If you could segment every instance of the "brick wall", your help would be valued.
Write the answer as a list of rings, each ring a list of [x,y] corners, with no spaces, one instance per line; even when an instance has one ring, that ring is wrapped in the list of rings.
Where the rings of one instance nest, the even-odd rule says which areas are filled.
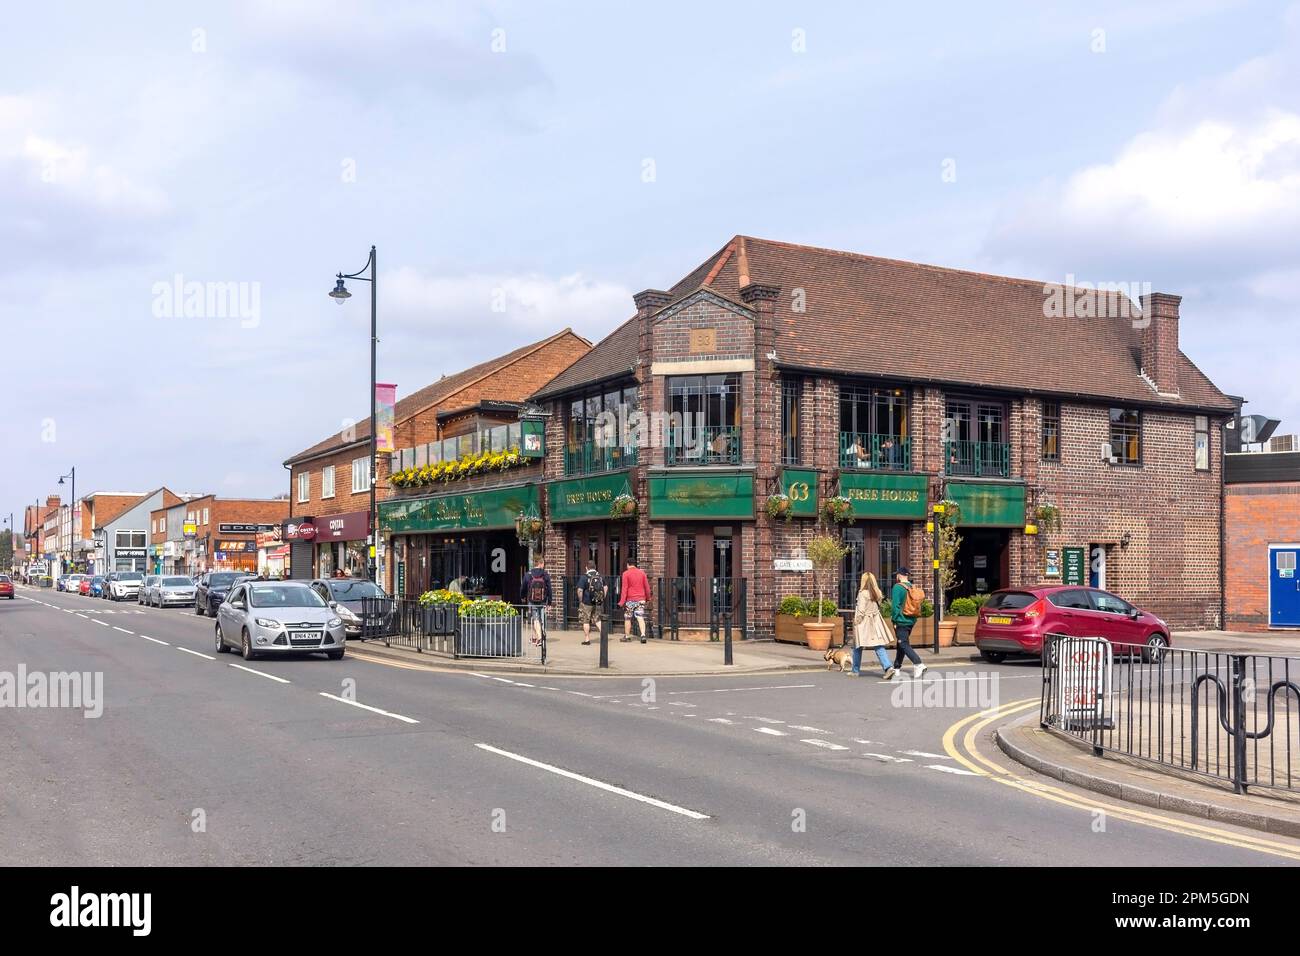
[[[1227,578],[1226,598],[1226,625],[1228,629],[1262,632],[1269,629],[1270,544],[1300,544],[1300,483],[1283,483],[1236,484],[1226,487],[1225,540]]]

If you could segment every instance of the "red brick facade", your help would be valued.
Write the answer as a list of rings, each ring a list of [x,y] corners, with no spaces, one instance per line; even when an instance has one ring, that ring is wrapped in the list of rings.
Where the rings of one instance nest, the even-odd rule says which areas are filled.
[[[1270,544],[1300,544],[1300,482],[1283,482],[1230,484],[1226,489],[1225,563],[1227,568],[1226,589],[1227,608],[1226,625],[1229,629],[1259,632],[1270,631]]]

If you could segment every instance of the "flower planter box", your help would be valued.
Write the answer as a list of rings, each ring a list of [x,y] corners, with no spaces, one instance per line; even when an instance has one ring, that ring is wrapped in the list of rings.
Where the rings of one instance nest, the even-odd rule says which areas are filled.
[[[425,636],[446,636],[454,633],[456,628],[457,609],[456,605],[431,605],[422,608],[422,630]]]
[[[815,620],[815,616],[811,618],[777,614],[776,618],[775,641],[782,642],[804,644],[808,643],[805,630],[802,625],[804,621]],[[836,614],[834,620],[835,627],[832,633],[832,646],[840,646],[844,640],[844,618]],[[832,621],[829,617],[823,620]]]
[[[523,656],[522,630],[522,616],[486,618],[460,618],[455,643],[455,657],[470,657],[515,658]]]
[[[962,616],[956,618],[957,626],[956,644],[961,645],[973,645],[975,637],[975,630],[978,619],[976,616]]]

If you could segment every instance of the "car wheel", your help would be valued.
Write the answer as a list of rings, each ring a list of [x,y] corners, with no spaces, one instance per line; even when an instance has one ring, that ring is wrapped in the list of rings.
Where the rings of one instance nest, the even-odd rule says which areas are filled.
[[[1152,663],[1161,661],[1164,657],[1168,647],[1167,637],[1160,633],[1156,633],[1149,636],[1141,655],[1144,662]]]
[[[1007,656],[1006,652],[992,651],[980,649],[980,657],[985,661],[992,664],[999,664],[1003,662]]]
[[[246,628],[242,631],[241,652],[242,656],[245,661],[250,661],[254,660],[256,656],[251,644],[251,638]]]
[[[329,660],[335,661],[343,659],[345,652],[345,648],[341,648],[339,649],[326,652]]]
[[[214,627],[216,653],[228,653],[230,649],[227,644],[222,633],[220,624],[218,623]]]

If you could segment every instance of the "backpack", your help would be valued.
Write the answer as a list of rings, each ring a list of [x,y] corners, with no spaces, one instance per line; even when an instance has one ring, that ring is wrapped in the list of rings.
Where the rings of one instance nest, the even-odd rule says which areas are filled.
[[[604,585],[598,572],[588,571],[583,585],[584,603],[593,606],[601,604],[604,596]]]
[[[545,604],[546,599],[546,581],[544,576],[540,573],[530,572],[527,591],[528,604],[539,605]]]
[[[907,593],[901,611],[903,617],[916,618],[920,616],[925,595],[924,589],[917,585],[905,585]]]

